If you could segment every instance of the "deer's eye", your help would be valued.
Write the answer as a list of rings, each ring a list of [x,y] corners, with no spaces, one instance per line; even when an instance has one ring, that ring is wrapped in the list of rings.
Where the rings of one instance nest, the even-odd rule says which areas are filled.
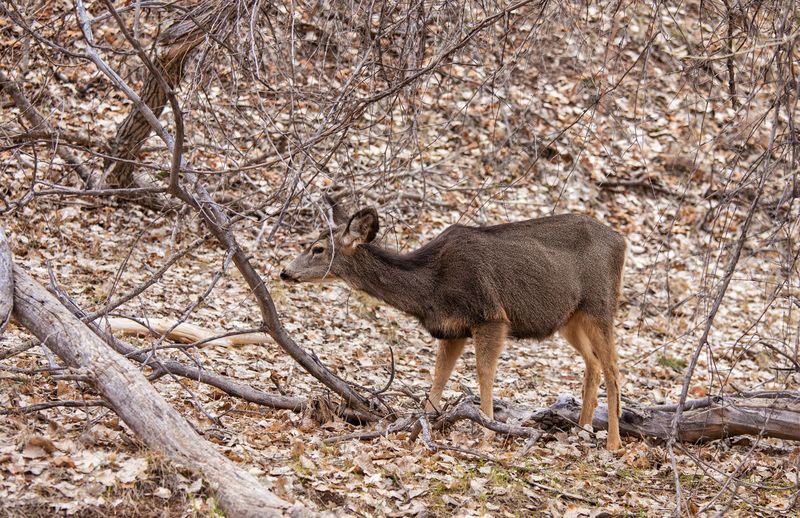
[[[324,247],[320,246],[314,246],[311,251],[313,256],[314,255],[319,254],[324,252]]]

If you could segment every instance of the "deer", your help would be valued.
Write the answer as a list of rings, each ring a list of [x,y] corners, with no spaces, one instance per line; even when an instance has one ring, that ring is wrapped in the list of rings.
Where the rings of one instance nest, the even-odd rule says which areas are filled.
[[[627,244],[622,234],[586,215],[564,214],[489,226],[452,225],[416,250],[404,254],[381,247],[375,240],[379,232],[379,216],[374,208],[363,208],[349,216],[341,204],[326,196],[331,224],[280,272],[281,280],[296,283],[318,283],[339,280],[417,319],[430,335],[439,341],[433,380],[425,406],[426,412],[440,412],[442,394],[469,337],[474,343],[481,413],[493,420],[493,388],[498,362],[507,337],[542,340],[558,332],[580,355],[585,362],[579,427],[591,426],[602,372],[608,400],[607,450],[620,450],[619,419],[621,413],[618,357],[615,343],[614,322],[620,297]]]

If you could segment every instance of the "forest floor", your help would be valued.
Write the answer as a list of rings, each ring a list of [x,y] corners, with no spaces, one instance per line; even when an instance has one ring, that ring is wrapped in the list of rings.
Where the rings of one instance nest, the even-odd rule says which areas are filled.
[[[465,422],[435,436],[437,441],[490,456],[493,461],[450,451],[430,452],[420,440],[410,444],[405,433],[374,440],[324,444],[325,440],[361,429],[336,420],[320,426],[302,415],[255,407],[196,382],[163,380],[157,384],[167,398],[230,458],[249,468],[280,496],[346,515],[414,515],[424,509],[431,515],[524,515],[538,510],[554,515],[669,514],[675,501],[673,472],[664,445],[628,438],[620,455],[604,451],[602,437],[575,429],[546,436],[524,456],[517,457],[525,441],[497,438],[486,445],[480,428]],[[185,478],[147,450],[109,410],[57,408],[28,415],[9,415],[0,422],[1,511],[14,516],[49,515],[52,509],[109,516],[159,516],[166,507],[180,514],[190,508],[204,515],[210,507],[199,482]],[[363,386],[379,389],[389,377],[390,347],[394,355],[396,373],[393,387],[422,397],[430,382],[437,344],[413,319],[341,285],[284,285],[276,275],[310,235],[285,234],[253,254],[292,336],[338,374]],[[46,284],[45,261],[51,261],[64,290],[89,307],[102,303],[114,283],[124,293],[154,270],[167,253],[162,246],[171,231],[171,223],[131,209],[120,219],[120,207],[76,202],[49,208],[41,202],[24,217],[8,221],[16,260]],[[697,344],[697,316],[666,313],[666,306],[642,303],[659,262],[658,247],[640,238],[649,232],[645,223],[623,216],[626,205],[669,205],[671,201],[630,194],[610,196],[577,179],[565,206],[609,221],[629,237],[630,250],[617,331],[625,401],[652,404],[677,401],[687,362]],[[778,440],[743,439],[681,446],[676,455],[684,492],[693,506],[727,506],[730,496],[720,492],[732,474],[744,514],[753,513],[753,504],[771,509],[785,508],[796,493],[798,447]],[[692,398],[744,388],[783,389],[792,383],[774,376],[769,355],[733,346],[747,321],[741,312],[760,309],[761,287],[744,281],[735,281],[712,330],[713,356],[702,354],[690,388]],[[548,406],[559,393],[580,394],[584,365],[561,337],[541,341],[510,340],[500,360],[495,397],[526,407]],[[191,354],[205,367],[267,391],[322,395],[321,387],[274,344],[228,348],[207,347]],[[4,408],[22,407],[56,399],[94,399],[90,390],[52,379],[52,372],[30,373],[49,364],[39,348],[3,361],[0,396]],[[173,316],[220,266],[219,250],[205,245],[181,260],[147,296],[129,304],[130,315]],[[215,330],[256,327],[258,312],[239,278],[231,274],[189,320]],[[673,301],[680,301],[696,282],[703,256],[691,225],[675,225],[672,242],[683,249],[672,256],[686,265],[671,278]],[[409,243],[425,240],[459,218],[458,210],[424,215],[402,230]],[[444,396],[454,401],[463,385],[476,394],[474,355],[467,349]],[[514,221],[541,214],[534,203],[510,205],[495,221]],[[583,196],[617,198],[613,212],[595,212],[583,205]],[[29,338],[13,325],[3,339],[3,347],[12,347]],[[398,407],[413,410],[419,406],[393,389],[391,399]],[[120,258],[130,253],[131,270],[116,280]],[[246,245],[258,229],[238,233]],[[531,181],[527,196],[546,189]],[[205,414],[216,415],[219,425],[209,421]]]
[[[468,96],[469,92],[440,96],[436,110],[422,115],[427,159],[437,165],[427,203],[408,201],[381,211],[381,238],[387,247],[410,251],[454,223],[483,224],[516,221],[554,213],[575,212],[596,217],[626,235],[629,245],[622,300],[616,325],[624,405],[677,402],[687,366],[700,341],[728,255],[747,208],[745,204],[704,225],[711,206],[703,198],[710,176],[717,175],[732,153],[723,137],[740,133],[741,114],[720,100],[703,107],[664,60],[664,72],[619,87],[599,109],[585,133],[575,132],[556,155],[525,172],[527,157],[504,148],[493,155],[500,128],[493,95]],[[335,516],[663,516],[675,511],[677,477],[690,510],[704,515],[759,516],[797,513],[800,445],[786,441],[752,437],[676,446],[674,465],[663,442],[626,437],[621,452],[606,452],[604,435],[574,428],[546,434],[524,454],[525,440],[498,436],[487,442],[480,426],[464,421],[433,436],[445,448],[435,451],[399,432],[373,440],[329,441],[352,432],[385,428],[385,423],[358,427],[335,418],[321,425],[309,415],[258,407],[194,381],[164,377],[155,383],[162,394],[229,458],[252,473],[280,497]],[[108,408],[56,408],[26,414],[18,409],[48,401],[98,399],[91,386],[56,379],[44,350],[33,347],[0,363],[0,516],[52,516],[53,511],[78,516],[208,516],[220,512],[204,480],[180,471],[149,449]],[[416,411],[431,382],[437,343],[413,319],[341,284],[287,285],[277,275],[317,231],[310,216],[264,240],[259,223],[237,225],[235,232],[265,279],[289,334],[335,373],[363,387],[379,389],[387,383],[393,353],[396,374],[386,398],[403,413]],[[196,221],[177,222],[124,201],[39,196],[3,220],[17,262],[47,285],[49,263],[61,288],[88,311],[100,310],[111,295],[129,292],[161,266],[164,260],[204,232]],[[797,389],[800,374],[780,370],[760,339],[794,340],[798,325],[796,277],[777,303],[772,296],[786,252],[780,245],[766,246],[773,227],[772,216],[763,210],[755,215],[750,239],[710,330],[689,386],[690,397],[754,390]],[[529,408],[549,406],[562,393],[580,395],[584,364],[562,337],[540,341],[509,340],[498,365],[495,398]],[[331,396],[274,343],[158,353],[212,370],[263,390],[321,399]],[[176,319],[221,270],[224,254],[209,239],[178,261],[158,283],[117,310],[122,314]],[[542,69],[507,92],[510,100],[536,97],[538,118],[568,124],[590,94],[582,90],[589,56]],[[260,313],[240,276],[231,268],[187,321],[219,331],[258,327]],[[454,373],[444,399],[454,402],[464,391],[476,393],[475,357],[468,346]],[[20,196],[32,178],[30,167],[8,168],[7,197]],[[350,138],[356,162],[379,161],[382,150],[363,145],[357,135]],[[765,129],[750,137],[741,162],[756,161],[769,136]],[[13,323],[0,340],[1,349],[14,347],[32,338]],[[384,204],[394,179],[357,204]],[[641,184],[613,186],[619,171],[640,173]],[[636,110],[659,114],[632,129]],[[552,35],[554,49],[569,45],[568,37]],[[109,110],[124,110],[120,100],[104,98]],[[666,51],[657,45],[650,56],[656,64]],[[18,158],[6,149],[0,159],[9,164]],[[479,74],[453,65],[451,74]],[[767,101],[755,99],[753,107],[767,111]],[[146,348],[149,340],[126,337]]]

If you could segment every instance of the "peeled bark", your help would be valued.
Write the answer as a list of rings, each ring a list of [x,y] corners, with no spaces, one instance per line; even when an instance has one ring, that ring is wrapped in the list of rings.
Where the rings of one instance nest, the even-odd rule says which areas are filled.
[[[162,452],[175,463],[197,472],[210,482],[226,515],[240,517],[282,516],[290,512],[290,505],[267,490],[253,476],[236,466],[196,433],[187,421],[167,403],[137,368],[122,356],[110,348],[84,324],[77,319],[47,291],[18,266],[14,266],[15,294],[14,317],[20,325],[28,329],[69,366],[83,369],[93,380],[98,389],[120,417],[149,447]],[[303,508],[294,507],[291,514],[308,514]]]
[[[144,325],[130,318],[118,317],[109,317],[107,321],[113,331],[120,334],[127,335],[137,334],[142,335],[150,334],[163,335],[170,339],[184,343],[202,342],[203,346],[220,346],[224,347],[253,344],[264,344],[272,342],[271,337],[265,333],[247,333],[228,336],[219,336],[219,334],[202,327],[187,323],[181,323],[175,326],[169,320],[156,318],[147,319]]]

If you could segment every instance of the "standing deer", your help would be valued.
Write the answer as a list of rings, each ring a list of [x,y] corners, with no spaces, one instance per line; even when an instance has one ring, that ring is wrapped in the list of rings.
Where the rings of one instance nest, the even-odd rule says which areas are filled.
[[[444,388],[469,336],[474,339],[481,412],[493,418],[492,394],[497,363],[506,337],[545,339],[558,331],[580,354],[586,363],[579,426],[591,425],[602,370],[606,383],[609,406],[608,450],[620,449],[619,422],[620,408],[618,360],[614,339],[614,319],[620,294],[626,250],[625,237],[590,217],[567,214],[486,227],[453,225],[419,249],[403,255],[374,244],[379,228],[378,213],[371,207],[349,216],[328,197],[334,228],[322,231],[312,244],[280,273],[281,280],[299,282],[320,282],[338,279],[417,318],[431,335],[440,340],[433,383],[425,409],[437,411]]]

